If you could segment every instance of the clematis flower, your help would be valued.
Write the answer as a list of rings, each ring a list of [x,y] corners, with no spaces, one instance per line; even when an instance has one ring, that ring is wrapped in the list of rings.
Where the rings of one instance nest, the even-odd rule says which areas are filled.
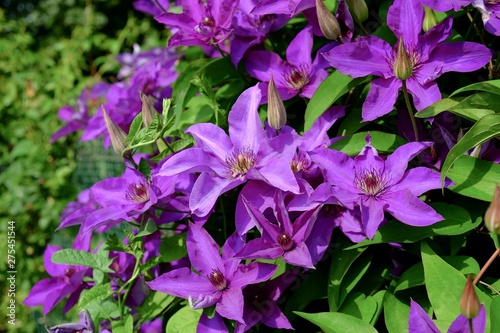
[[[259,86],[265,97],[263,103],[267,101],[267,85],[272,76],[282,99],[287,100],[298,94],[303,97],[311,98],[319,85],[329,74],[322,67],[323,63],[319,52],[314,61],[311,56],[313,41],[312,27],[310,25],[305,28],[291,41],[286,53],[287,61],[282,60],[279,55],[275,53],[267,51],[256,51],[248,52],[244,60],[246,69],[251,76],[263,82]],[[328,44],[321,52],[333,47],[333,44]]]
[[[258,179],[283,190],[298,193],[299,187],[295,178],[290,168],[290,164],[297,146],[297,142],[292,134],[282,135],[279,139],[272,142],[268,139],[259,117],[258,112],[261,95],[259,88],[255,86],[243,92],[233,106],[228,116],[229,130],[229,138],[221,128],[209,123],[194,124],[186,132],[194,136],[196,142],[196,146],[179,152],[164,163],[158,175],[170,176],[185,172],[202,172],[193,187],[189,204],[193,213],[199,216],[204,216],[208,214],[220,195],[244,183],[250,179]]]
[[[26,298],[23,302],[25,305],[30,307],[43,305],[43,314],[47,315],[64,297],[69,296],[64,307],[63,313],[65,313],[73,307],[78,301],[80,295],[83,290],[90,288],[90,285],[84,281],[84,277],[92,277],[92,271],[89,267],[60,264],[56,264],[51,261],[51,256],[62,248],[54,245],[47,245],[44,254],[44,266],[47,272],[52,277],[43,279],[35,284]],[[89,250],[90,238],[87,237],[83,243],[75,244],[75,249],[85,250]]]
[[[499,36],[500,34],[500,2],[493,0],[494,1],[476,0],[472,0],[471,2],[474,7],[481,13],[484,26],[487,31],[494,35]]]
[[[51,327],[46,326],[47,331],[50,333],[94,333],[94,325],[90,316],[88,312],[85,310],[79,313],[80,318],[78,323],[73,323],[63,324]]]
[[[408,321],[409,325],[408,329],[409,333],[440,333],[440,332],[436,325],[429,316],[422,308],[419,304],[412,300],[411,301],[409,319]],[[459,315],[450,326],[447,332],[450,333],[470,333],[469,329],[468,320],[465,316]],[[480,311],[477,317],[473,319],[472,324],[474,333],[484,333],[486,324],[486,313],[484,305],[481,305]]]
[[[422,4],[417,1],[396,0],[389,9],[386,22],[399,40],[393,49],[386,41],[374,36],[367,36],[359,38],[350,43],[340,45],[323,54],[327,61],[340,72],[356,78],[371,75],[381,77],[372,81],[370,89],[362,108],[362,116],[364,121],[373,120],[390,112],[393,108],[403,83],[396,75],[395,70],[398,49],[405,49],[406,57],[410,65],[406,81],[407,89],[412,96],[415,108],[421,110],[442,98],[437,84],[433,81],[447,71],[470,72],[481,68],[490,60],[492,53],[488,48],[480,44],[469,42],[460,42],[442,43],[451,35],[452,17],[448,17],[442,22],[425,33],[421,34],[424,12]],[[403,42],[404,48],[398,46]]]
[[[164,13],[154,18],[159,22],[164,24],[169,28],[174,28],[174,34],[169,40],[169,46],[177,46],[182,45],[186,46],[219,44],[225,41],[230,35],[232,31],[231,24],[236,6],[238,5],[238,1],[228,0],[209,0],[206,2],[199,0],[184,0],[180,2],[184,12],[180,14]]]
[[[151,289],[182,298],[187,299],[193,309],[205,308],[214,305],[217,313],[223,317],[243,323],[243,309],[244,301],[242,289],[246,286],[268,280],[273,274],[277,266],[269,264],[254,262],[244,265],[238,259],[230,259],[243,246],[243,241],[236,233],[229,237],[222,249],[222,257],[219,251],[219,247],[207,231],[197,224],[190,224],[186,240],[186,244],[189,258],[193,267],[199,274],[194,273],[190,268],[182,268],[171,271],[147,283]]]
[[[148,180],[139,172],[131,168],[127,168],[122,177],[109,178],[99,182],[91,187],[92,194],[95,200],[101,208],[96,210],[88,215],[83,223],[81,232],[85,233],[98,227],[108,223],[115,223],[124,220],[129,222],[143,213],[147,211],[164,197],[174,193],[176,177],[165,177],[154,175]]]
[[[439,172],[423,167],[418,167],[405,171],[409,161],[425,149],[431,146],[431,142],[412,142],[399,147],[384,161],[378,154],[371,144],[371,138],[368,134],[366,138],[366,145],[357,157],[353,159],[345,153],[329,149],[318,149],[316,154],[312,155],[312,160],[322,168],[326,179],[330,185],[335,186],[335,195],[339,201],[349,208],[356,206],[360,207],[362,223],[364,234],[371,239],[384,219],[384,211],[388,212],[403,223],[414,226],[426,226],[440,221],[444,218],[417,197],[428,191],[428,190],[441,188]]]
[[[284,200],[282,191],[277,191],[274,197],[275,203],[275,212],[277,219],[277,224],[272,223],[258,210],[243,197],[243,201],[249,214],[254,221],[263,237],[250,240],[234,257],[244,259],[276,259],[283,256],[283,261],[293,265],[309,268],[314,268],[317,259],[321,257],[322,253],[313,255],[316,239],[310,235],[315,227],[318,212],[319,208],[307,211],[297,218],[293,225],[284,204]],[[326,231],[322,228],[321,233]]]
[[[169,8],[170,2],[167,0],[135,0],[133,3],[134,8],[137,10],[153,16],[157,16],[162,14],[163,13]]]

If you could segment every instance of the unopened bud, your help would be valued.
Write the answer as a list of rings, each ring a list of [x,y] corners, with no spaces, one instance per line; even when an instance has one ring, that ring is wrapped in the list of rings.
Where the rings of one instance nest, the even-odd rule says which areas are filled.
[[[365,1],[363,0],[347,0],[347,4],[350,12],[356,22],[360,23],[365,21],[368,17],[368,8]]]
[[[282,100],[276,87],[272,76],[271,76],[268,87],[268,107],[267,116],[269,125],[276,130],[280,130],[286,123],[287,117],[284,105]]]
[[[113,122],[103,106],[102,108],[103,114],[104,119],[106,127],[110,136],[111,143],[116,153],[121,156],[126,147],[124,141],[127,135],[117,124]]]
[[[412,76],[413,64],[406,50],[402,37],[400,37],[397,52],[396,58],[394,62],[393,71],[396,77],[401,80],[405,80]]]
[[[466,284],[461,297],[459,305],[460,309],[462,315],[469,319],[473,319],[479,314],[480,308],[480,302],[476,294],[473,282],[469,275],[467,279]]]
[[[491,202],[485,214],[484,218],[486,227],[490,232],[495,234],[500,235],[500,189],[499,185],[497,185]]]
[[[145,127],[149,126],[153,120],[154,116],[157,112],[154,106],[154,102],[155,100],[153,96],[148,96],[146,95],[142,92],[140,92],[140,97],[142,104],[142,120]]]
[[[325,37],[330,40],[336,40],[340,36],[341,32],[340,26],[338,20],[333,14],[326,6],[322,0],[316,0],[316,10],[318,18],[319,25],[322,32]]]
[[[422,29],[423,27],[424,32],[426,32],[438,24],[438,20],[434,11],[430,8],[426,6],[424,6],[425,15],[424,17],[423,24]]]

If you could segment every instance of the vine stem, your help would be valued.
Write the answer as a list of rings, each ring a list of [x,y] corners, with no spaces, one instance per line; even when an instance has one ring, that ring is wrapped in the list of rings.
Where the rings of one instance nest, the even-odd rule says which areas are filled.
[[[402,83],[403,93],[405,101],[409,114],[412,125],[414,131],[415,139],[416,142],[419,142],[419,138],[418,131],[415,118],[413,112],[409,98],[406,84],[406,80],[403,80]]]
[[[500,247],[496,249],[496,250],[493,254],[481,269],[477,276],[475,278],[473,282],[474,285],[476,285],[484,273],[489,267],[492,263],[500,254]]]
[[[483,36],[479,30],[473,18],[468,10],[465,10],[468,17],[477,34],[480,39],[481,43],[485,46],[486,46],[485,40],[484,40]],[[488,71],[489,73],[489,79],[492,79],[493,75],[493,63],[491,59],[489,61]]]

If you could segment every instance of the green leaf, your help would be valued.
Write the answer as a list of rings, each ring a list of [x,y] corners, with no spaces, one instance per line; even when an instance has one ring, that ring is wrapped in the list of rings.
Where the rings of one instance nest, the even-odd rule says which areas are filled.
[[[342,282],[348,271],[358,257],[364,252],[364,248],[349,250],[344,249],[348,241],[344,241],[344,245],[336,249],[333,253],[330,269],[328,288],[328,299],[330,311],[337,311],[341,305],[341,295],[342,291],[341,288]]]
[[[475,83],[461,88],[453,92],[450,96],[452,96],[460,93],[466,91],[476,91],[476,90],[489,92],[498,95],[500,95],[500,80],[489,80],[491,81],[487,81]]]
[[[187,307],[182,308],[173,315],[171,316],[166,325],[166,333],[195,333],[198,323],[200,317],[202,313],[202,310],[194,310],[189,306],[185,306]]]
[[[64,264],[79,266],[84,266],[100,270],[107,273],[112,273],[115,272],[108,267],[112,263],[113,259],[107,257],[104,253],[100,253],[96,254],[78,250],[70,249],[64,249],[54,253],[51,259],[53,263]]]
[[[115,333],[129,333],[134,331],[133,328],[133,316],[129,314],[124,317],[126,318],[122,318],[119,320],[114,320],[111,322],[112,326],[112,332]]]
[[[179,259],[183,257],[187,254],[186,241],[186,233],[182,234],[175,234],[163,240],[160,246],[160,254],[163,262],[171,262]]]
[[[137,237],[143,237],[151,234],[157,231],[158,229],[155,222],[151,219],[148,219],[147,223],[141,227],[139,231],[136,236]]]
[[[444,180],[455,161],[470,149],[488,140],[500,135],[500,114],[492,114],[481,118],[477,123],[473,125],[463,137],[450,151],[443,164],[441,172],[441,182],[444,183]]]
[[[500,165],[494,163],[469,156],[464,155],[457,158],[447,175],[456,185],[448,188],[452,190],[452,191],[466,196],[489,202],[491,202],[495,187],[500,181]]]
[[[125,142],[130,143],[128,142],[133,142],[135,137],[141,128],[142,124],[142,113],[139,113],[134,119],[131,124],[130,129],[129,127],[129,132],[127,136],[124,141]]]
[[[90,304],[97,301],[103,300],[112,295],[114,293],[111,289],[111,283],[105,283],[107,284],[97,285],[88,290],[84,290],[80,296],[78,303],[78,308],[81,310],[86,309],[88,306]]]
[[[436,102],[423,110],[415,114],[416,117],[423,118],[433,117],[444,111],[448,111],[474,122],[487,115],[494,114],[496,110],[500,110],[500,100],[498,96],[490,93],[478,93],[465,98],[461,97],[450,98],[446,98]]]
[[[371,296],[367,296],[360,292],[356,292],[351,294],[346,298],[339,311],[339,312],[353,316],[358,318],[372,325],[372,321],[376,314],[378,309],[378,305],[376,300]]]
[[[491,311],[487,312],[487,317],[491,318],[490,319],[491,327],[491,332],[500,332],[500,297],[495,297],[491,303],[490,310]]]
[[[396,220],[391,221],[380,228],[372,239],[363,241],[348,248],[349,250],[375,244],[394,242],[405,243],[412,243],[425,238],[437,235],[451,236],[463,234],[475,228],[482,222],[479,218],[473,223],[467,210],[461,207],[440,202],[429,205],[443,216],[444,220],[429,226],[423,227],[410,226],[402,223]]]
[[[460,313],[459,304],[461,296],[466,280],[465,276],[460,272],[447,263],[434,252],[424,240],[421,244],[421,253],[424,269],[424,273],[427,292],[430,302],[434,310],[437,319],[443,323],[441,328],[447,328],[455,319]],[[481,302],[485,302],[486,311],[488,311],[491,300],[488,296],[475,287],[476,293]]]
[[[361,332],[366,333],[377,333],[377,331],[374,327],[358,318],[346,314],[335,312],[311,313],[306,313],[294,311],[294,313],[318,326],[326,333],[357,333]]]
[[[174,296],[159,292],[153,291],[146,297],[141,306],[136,308],[136,309],[140,316],[142,322],[148,321],[153,319],[160,315],[165,309],[175,301],[176,297]]]
[[[368,132],[360,132],[337,141],[330,146],[330,148],[341,151],[351,156],[357,155],[365,147],[366,143],[365,139],[368,134],[370,134],[372,139],[372,145],[376,148],[378,152],[385,153],[390,153],[403,144],[408,142],[404,139],[394,134],[387,133],[376,131],[370,131]]]
[[[367,78],[362,78],[354,79],[337,71],[335,71],[326,78],[320,85],[308,103],[305,113],[305,118],[304,131],[309,130],[317,119],[339,98],[350,90],[350,89],[367,80]]]
[[[394,295],[388,292],[385,294],[384,305],[384,317],[386,326],[389,333],[404,333],[408,332],[408,319],[410,310],[410,306],[400,300]]]

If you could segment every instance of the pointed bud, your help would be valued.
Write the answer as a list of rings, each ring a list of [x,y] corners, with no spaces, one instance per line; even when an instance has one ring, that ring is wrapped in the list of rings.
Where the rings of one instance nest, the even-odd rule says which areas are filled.
[[[271,76],[268,87],[268,110],[267,112],[268,122],[271,127],[279,131],[286,123],[287,117],[284,105],[279,93],[276,87],[272,76]]]
[[[368,17],[368,9],[365,1],[363,0],[347,0],[347,4],[350,12],[356,22],[360,23],[365,21]]]
[[[142,92],[140,92],[140,98],[142,102],[142,118],[144,126],[147,127],[150,125],[153,120],[154,116],[157,112],[154,106],[154,102],[155,100],[153,96],[150,96],[146,95]]]
[[[333,14],[326,6],[322,0],[316,0],[316,10],[318,18],[319,25],[322,32],[325,37],[330,40],[336,40],[340,36],[341,32],[339,23],[337,19]]]
[[[462,315],[469,319],[475,318],[478,314],[480,310],[480,302],[476,294],[473,282],[469,275],[467,279],[465,287],[462,293],[459,306]]]
[[[492,200],[485,214],[484,221],[485,219],[485,225],[490,232],[495,234],[500,235],[500,188],[498,184],[497,184]]]
[[[405,80],[412,76],[413,64],[406,50],[402,37],[399,38],[398,48],[396,58],[393,65],[393,71],[396,77],[401,80]]]
[[[423,28],[424,32],[426,32],[438,24],[438,20],[434,11],[430,8],[426,6],[424,6],[425,15],[424,17],[423,24]]]
[[[111,143],[116,153],[121,156],[126,147],[124,141],[127,135],[118,125],[114,123],[108,114],[103,106],[102,108],[105,124],[111,139]]]

